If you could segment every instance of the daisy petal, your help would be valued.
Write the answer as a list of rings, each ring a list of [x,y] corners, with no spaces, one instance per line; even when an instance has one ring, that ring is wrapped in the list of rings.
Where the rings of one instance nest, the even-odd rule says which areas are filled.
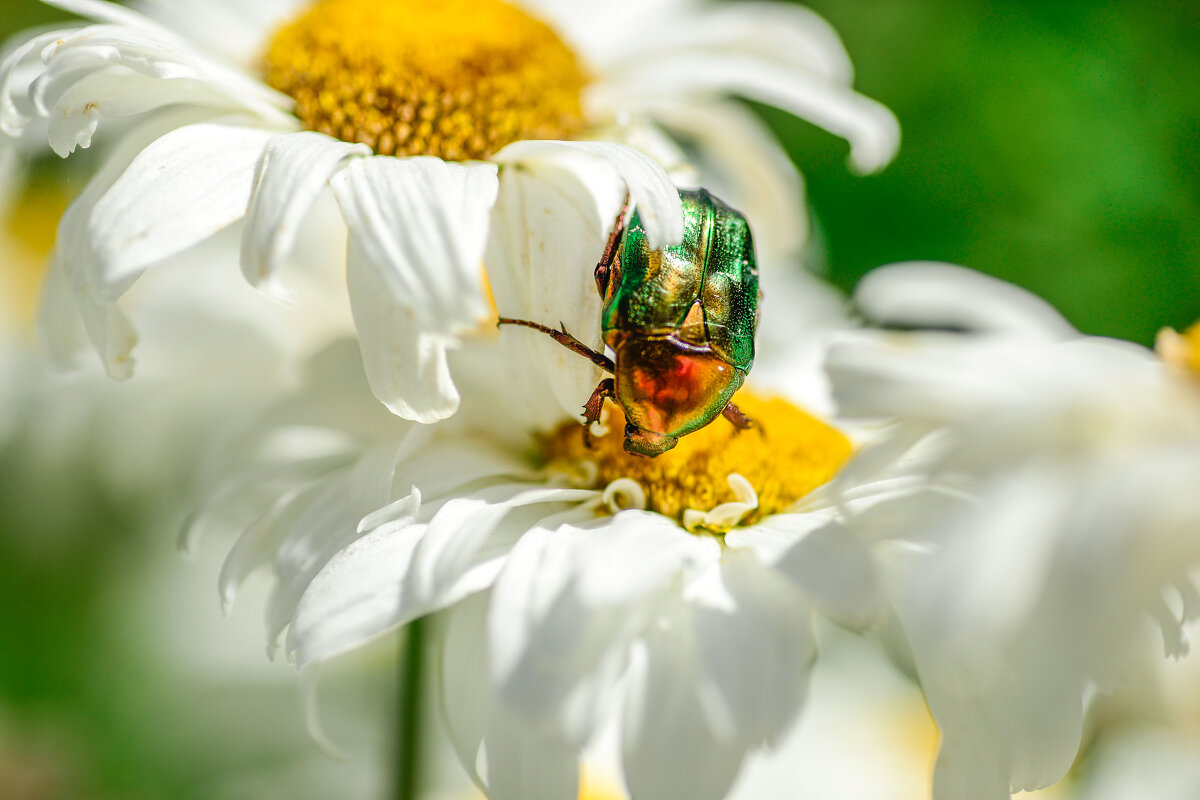
[[[349,228],[348,281],[352,309],[361,340],[364,364],[373,392],[395,415],[421,422],[434,422],[454,414],[460,400],[449,374],[447,351],[457,346],[457,335],[478,325],[488,314],[481,263],[488,227],[488,215],[499,188],[495,166],[450,164],[434,158],[376,158],[353,159],[330,181]]]
[[[500,484],[447,502],[430,521],[427,529],[415,551],[404,584],[406,604],[425,606],[453,602],[453,585],[475,564],[480,547],[510,511],[523,506],[578,502],[592,497],[595,492],[551,487],[535,488],[527,484]]]
[[[545,158],[553,158],[563,153],[582,152],[605,161],[624,181],[644,223],[650,248],[657,249],[678,244],[683,238],[683,222],[681,202],[677,191],[662,167],[642,153],[626,146],[605,142],[585,142],[542,140],[526,140],[509,145],[494,156],[494,160],[503,163],[518,163]]]
[[[13,137],[18,137],[23,134],[31,118],[29,109],[19,109],[13,98],[16,91],[28,92],[27,80],[32,80],[33,76],[22,69],[25,61],[42,48],[54,42],[62,35],[63,31],[53,31],[32,38],[10,51],[0,63],[0,131]]]
[[[493,708],[487,724],[485,739],[488,756],[488,797],[492,800],[566,800],[577,797],[579,779],[576,749],[561,738],[534,726],[529,721],[497,704]]]
[[[620,182],[607,166],[582,154],[576,154],[568,167],[560,163],[536,162],[520,169],[503,170],[486,260],[489,280],[500,316],[530,320],[552,327],[562,326],[598,353],[604,349],[601,328],[601,304],[592,275],[620,205],[623,191]],[[535,426],[558,411],[582,419],[582,407],[603,376],[598,367],[543,335],[507,328],[499,336],[512,384],[530,398],[531,423]],[[540,398],[555,398],[559,409],[535,410]]]
[[[120,65],[95,70],[80,78],[72,77],[71,82],[57,97],[47,119],[47,136],[50,147],[58,155],[65,158],[77,148],[88,148],[102,117],[129,117],[169,105],[187,104],[229,111],[237,110],[239,106],[227,93],[208,83],[186,78],[165,80],[131,71]]]
[[[844,625],[860,627],[870,622],[882,609],[882,591],[877,567],[865,542],[836,523],[830,523],[809,533],[786,551],[775,566],[782,574],[810,597],[822,612]],[[776,524],[786,524],[787,515],[778,515]]]
[[[80,342],[78,323],[70,322],[63,302],[69,294],[84,329],[110,377],[123,380],[131,376],[133,367],[132,350],[137,341],[136,331],[124,313],[95,286],[93,278],[93,256],[86,230],[98,202],[149,142],[171,129],[194,122],[194,111],[178,111],[165,113],[130,131],[114,149],[98,172],[67,208],[59,222],[54,250],[51,255],[49,272],[52,277],[40,309],[39,330],[46,339],[47,348],[55,362],[68,367],[75,365],[75,353]]]
[[[694,800],[719,800],[725,796],[740,768],[742,747],[714,735],[705,713],[693,654],[678,632],[664,627],[656,627],[645,634],[645,648],[631,673],[624,709],[622,755],[625,776],[632,800],[684,797]],[[686,625],[686,617],[671,620]]]
[[[855,303],[872,322],[883,325],[935,328],[962,328],[970,331],[993,332],[1054,340],[1070,338],[1079,335],[1057,310],[1040,298],[1012,284],[956,265],[933,262],[905,262],[873,269],[857,286],[854,295]]]
[[[895,116],[884,106],[857,93],[844,84],[830,80],[812,72],[762,60],[751,54],[703,54],[678,55],[641,68],[638,73],[640,82],[635,88],[601,99],[613,107],[651,107],[657,101],[682,95],[735,94],[777,107],[810,121],[847,140],[851,144],[850,165],[858,171],[867,173],[877,171],[890,162],[899,146],[900,130]]]
[[[355,155],[370,155],[370,149],[364,145],[347,144],[313,131],[280,135],[269,142],[257,168],[242,242],[241,263],[243,274],[252,285],[278,297],[286,297],[286,290],[277,284],[278,269],[290,253],[303,219],[330,178],[339,168],[344,160]]]
[[[642,620],[632,609],[688,566],[717,560],[721,550],[714,540],[692,536],[659,515],[629,510],[606,520],[528,532],[513,549],[493,590],[489,633],[494,680],[506,702],[536,719],[558,708],[570,709],[564,724],[567,734],[584,738],[603,709],[604,690],[615,682],[624,665],[627,640]],[[630,560],[629,553],[638,552],[638,558]]]
[[[174,130],[146,147],[97,203],[87,224],[87,239],[93,255],[92,273],[110,301],[123,294],[146,268],[197,243],[244,217],[249,202],[255,166],[274,133],[222,124],[196,124]]]
[[[447,611],[445,624],[441,630],[439,646],[439,696],[447,733],[460,761],[476,785],[483,786],[477,767],[480,746],[483,740],[491,699],[489,690],[486,628],[487,620],[488,593],[480,593],[462,601]]]
[[[746,551],[729,550],[711,576],[718,591],[700,594],[693,605],[697,646],[702,671],[716,690],[711,707],[717,730],[732,740],[751,745],[776,738],[793,718],[803,695],[809,666],[816,652],[810,617],[795,590]]]
[[[808,218],[803,181],[793,163],[772,133],[741,104],[729,101],[688,103],[664,101],[654,104],[653,115],[667,128],[694,143],[701,173],[706,175],[705,187],[754,221],[754,237],[761,264],[793,257],[808,237]]]
[[[288,651],[298,663],[323,660],[429,612],[450,605],[480,588],[467,578],[470,569],[478,564],[481,546],[507,513],[520,506],[569,501],[590,494],[576,490],[533,488],[523,485],[504,485],[482,490],[471,496],[452,499],[437,511],[428,525],[413,524],[412,520],[388,523],[358,539],[330,559],[308,585],[297,606],[288,639]]]

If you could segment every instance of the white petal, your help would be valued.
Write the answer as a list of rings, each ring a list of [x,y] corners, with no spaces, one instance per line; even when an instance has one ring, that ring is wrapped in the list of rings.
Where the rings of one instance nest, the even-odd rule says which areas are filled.
[[[841,623],[850,626],[865,626],[881,612],[883,603],[879,572],[866,543],[851,531],[836,523],[831,523],[810,532],[785,552],[775,566],[780,573],[809,596],[821,611]]]
[[[687,103],[665,100],[654,104],[650,113],[662,125],[695,145],[704,186],[753,221],[753,231],[760,262],[768,264],[795,256],[808,238],[808,218],[803,181],[795,166],[772,133],[742,105],[730,101],[692,102]]]
[[[574,800],[578,795],[578,765],[576,749],[560,737],[537,727],[498,703],[493,709],[487,723],[486,736],[489,800]]]
[[[79,341],[77,325],[70,323],[63,302],[63,289],[68,289],[84,328],[110,377],[124,380],[132,374],[133,362],[131,351],[137,340],[136,332],[121,310],[96,287],[93,280],[93,257],[86,231],[96,204],[147,144],[164,132],[194,121],[194,111],[167,112],[128,132],[110,154],[104,164],[65,211],[58,225],[55,247],[50,259],[52,282],[43,299],[39,328],[55,361],[64,366],[72,366]]]
[[[302,221],[331,177],[346,159],[356,155],[370,155],[370,149],[364,145],[348,144],[314,132],[280,135],[269,142],[257,168],[242,241],[241,266],[246,279],[253,285],[273,295],[286,298],[286,290],[278,284],[277,273],[292,249]]]
[[[439,683],[438,687],[442,713],[448,736],[461,763],[476,784],[482,786],[477,764],[492,700],[488,672],[486,624],[488,593],[482,592],[460,602],[445,613],[445,624],[441,626],[438,644]]]
[[[267,610],[268,641],[274,642],[294,619],[298,603],[313,579],[337,552],[357,539],[357,517],[347,501],[348,489],[344,476],[339,480],[331,480],[322,485],[301,508],[296,522],[276,552],[274,562],[276,581],[269,598]]]
[[[0,132],[16,137],[22,135],[31,118],[32,109],[20,109],[14,101],[14,92],[19,90],[28,92],[27,80],[32,82],[34,75],[22,70],[25,61],[42,48],[58,39],[64,32],[52,31],[32,38],[10,51],[0,63]]]
[[[630,636],[645,622],[637,607],[689,566],[715,562],[721,552],[714,539],[691,536],[661,515],[630,511],[605,520],[529,532],[513,549],[494,588],[489,628],[494,680],[505,700],[535,718],[557,713],[567,733],[584,738],[596,724],[606,692],[619,676]]]
[[[581,152],[602,160],[611,166],[625,183],[645,226],[649,245],[656,249],[678,244],[683,238],[683,221],[681,204],[677,191],[661,166],[640,152],[621,145],[604,142],[584,142],[541,140],[527,140],[511,144],[493,157],[496,162],[517,164],[544,158],[552,159],[564,153]]]
[[[289,653],[300,663],[329,658],[422,615],[455,602],[482,587],[460,584],[460,579],[476,564],[483,541],[512,509],[525,505],[568,502],[588,493],[570,490],[508,485],[482,490],[473,496],[453,499],[442,506],[427,525],[389,523],[364,535],[330,559],[311,582],[297,606],[288,639]]]
[[[303,0],[257,0],[253,3],[225,2],[213,2],[209,0],[137,0],[132,6],[170,30],[187,32],[189,39],[202,45],[210,52],[217,53],[250,69],[255,68],[257,59],[261,58],[263,45],[267,36],[300,13],[304,7]]]
[[[94,256],[94,275],[110,300],[120,296],[147,267],[191,246],[240,219],[245,214],[252,187],[255,167],[273,133],[221,124],[197,124],[173,130],[147,147],[97,203],[88,222],[87,237]]]
[[[660,800],[664,798],[687,798],[691,800],[720,800],[733,782],[741,763],[743,747],[715,735],[704,712],[704,702],[694,660],[696,656],[678,632],[678,625],[687,621],[676,617],[671,626],[653,627],[645,636],[646,646],[630,675],[624,710],[622,744],[624,772],[631,800]]]
[[[602,102],[613,106],[652,107],[655,102],[681,96],[707,96],[713,93],[734,94],[775,106],[810,121],[847,140],[851,145],[850,165],[860,172],[872,172],[882,168],[894,157],[900,141],[899,125],[893,114],[884,106],[857,93],[843,84],[829,80],[815,73],[775,63],[766,63],[751,55],[705,53],[672,56],[658,63],[639,67],[636,83],[617,92],[616,87],[610,87],[614,94]]]
[[[457,335],[478,325],[489,313],[482,283],[481,260],[488,230],[488,216],[499,186],[495,166],[448,164],[437,159],[376,157],[352,160],[330,181],[350,230],[348,280],[352,307],[363,350],[364,364],[374,394],[397,415],[420,422],[432,422],[451,416],[458,406],[458,394],[449,375],[446,352],[457,345]]]
[[[532,486],[528,484],[502,484],[485,488],[466,496],[449,500],[430,521],[427,529],[416,549],[403,587],[406,604],[421,606],[452,602],[453,598],[448,596],[457,581],[476,563],[479,550],[504,517],[512,510],[521,506],[580,502],[594,496],[592,491]]]
[[[209,107],[223,111],[237,111],[240,106],[228,93],[209,83],[187,78],[165,80],[135,72],[121,66],[109,66],[93,70],[83,77],[73,79],[54,101],[54,107],[49,110],[47,131],[49,146],[59,156],[66,157],[78,147],[89,148],[101,117],[129,117],[169,105],[184,104]]]
[[[557,164],[538,161],[502,171],[499,196],[494,210],[486,260],[489,280],[499,316],[535,321],[556,329],[559,325],[597,352],[604,352],[600,321],[601,303],[593,276],[624,195],[619,180],[606,165],[580,153],[571,158],[559,158]],[[564,414],[582,419],[582,407],[603,376],[597,365],[533,330],[511,327],[500,329],[500,345],[512,385],[527,399],[529,427],[537,427]],[[547,408],[547,399],[558,401]]]
[[[854,301],[869,319],[877,324],[909,327],[960,328],[972,331],[993,332],[1054,340],[1074,337],[1078,334],[1059,312],[1040,298],[1012,284],[956,265],[933,262],[907,262],[876,268],[866,275],[855,289]]]
[[[175,104],[194,104],[219,108],[244,110],[281,129],[294,129],[297,121],[287,112],[293,101],[247,75],[201,56],[186,42],[166,32],[100,25],[62,33],[43,50],[44,68],[29,86],[29,98],[42,116],[50,117],[52,141],[58,154],[65,157],[77,143],[87,147],[100,116],[123,116]]]
[[[730,739],[748,745],[777,738],[795,716],[804,693],[808,670],[816,651],[810,614],[795,589],[745,551],[729,550],[712,576],[720,582],[718,602],[711,602],[709,597],[701,594],[693,604],[699,667],[716,692],[709,709],[716,729]]]

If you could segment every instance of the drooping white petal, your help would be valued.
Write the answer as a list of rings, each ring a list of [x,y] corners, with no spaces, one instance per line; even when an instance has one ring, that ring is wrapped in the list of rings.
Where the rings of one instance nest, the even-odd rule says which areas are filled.
[[[650,247],[657,249],[677,244],[682,240],[683,230],[682,208],[677,191],[660,165],[643,154],[626,146],[604,142],[540,140],[527,140],[510,144],[492,158],[499,163],[519,164],[543,158],[552,159],[563,153],[582,152],[606,162],[620,177],[625,184],[645,226]]]
[[[286,112],[293,102],[255,79],[197,53],[187,42],[168,33],[107,25],[98,25],[62,33],[43,50],[44,67],[29,86],[29,97],[42,116],[51,117],[51,136],[57,153],[65,157],[77,145],[88,146],[100,116],[123,116],[170,105],[189,104],[244,111],[281,130],[295,129],[297,121]]]
[[[102,117],[116,118],[133,116],[169,105],[184,104],[211,108],[214,114],[241,110],[241,105],[220,88],[205,82],[189,78],[165,80],[133,71],[123,66],[108,66],[91,71],[83,77],[73,79],[57,97],[47,116],[47,138],[51,149],[61,157],[66,157],[78,147],[88,148]]]
[[[58,225],[55,247],[51,255],[49,272],[53,279],[42,299],[38,326],[53,360],[64,368],[74,366],[79,343],[78,324],[70,322],[71,313],[63,306],[66,288],[88,338],[99,355],[108,375],[115,379],[126,379],[133,373],[132,351],[138,336],[125,314],[94,283],[94,255],[86,232],[95,206],[147,144],[165,132],[194,121],[194,111],[179,111],[166,113],[128,132],[110,154],[98,172],[65,211]]]
[[[489,280],[499,316],[530,320],[556,329],[560,324],[570,333],[598,353],[604,351],[600,321],[601,303],[593,275],[622,200],[621,183],[607,166],[581,153],[572,153],[552,161],[538,160],[503,170],[486,259]],[[583,406],[603,375],[590,360],[570,351],[543,334],[510,326],[499,331],[500,345],[511,385],[524,396],[531,428],[565,415],[581,418]]]
[[[255,166],[274,134],[266,131],[221,124],[199,124],[179,128],[158,139],[143,150],[95,206],[87,223],[87,239],[94,259],[89,269],[108,300],[121,296],[147,267],[189,247],[240,219],[245,213],[252,189]]]
[[[669,625],[656,626],[647,631],[631,672],[624,703],[622,748],[624,773],[632,800],[657,800],[670,797],[685,797],[691,800],[720,800],[733,782],[741,763],[744,746],[716,736],[705,713],[705,694],[696,670],[694,644],[688,640],[686,613],[675,613]]]
[[[431,158],[400,159],[380,157],[351,160],[330,182],[350,230],[348,280],[351,303],[363,350],[364,365],[374,394],[397,415],[420,422],[434,422],[454,414],[460,400],[449,374],[447,351],[456,346],[458,335],[478,325],[488,314],[481,261],[488,230],[488,215],[499,188],[495,166],[450,164]]]
[[[829,23],[808,8],[776,2],[742,2],[734,6],[687,4],[682,8],[666,8],[659,17],[639,9],[639,26],[646,34],[626,35],[597,48],[592,62],[601,64],[605,72],[627,69],[636,74],[641,62],[699,53],[736,53],[752,55],[764,63],[777,63],[804,70],[847,85],[853,79],[853,68],[839,36]]]
[[[867,274],[855,289],[854,301],[870,321],[881,325],[940,328],[962,328],[970,331],[991,332],[1053,340],[1070,338],[1079,335],[1057,310],[1040,298],[1014,285],[956,265],[933,262],[906,262],[878,268]]]
[[[370,149],[364,145],[344,143],[314,131],[280,135],[270,140],[256,169],[241,251],[241,267],[246,279],[253,285],[273,295],[287,297],[286,290],[278,283],[277,272],[291,251],[303,219],[330,178],[345,160],[355,155],[370,155]]]
[[[695,145],[694,157],[704,177],[705,187],[731,206],[740,210],[752,221],[756,248],[761,263],[767,264],[794,257],[808,238],[808,218],[803,181],[795,166],[772,133],[742,105],[731,101],[684,102],[665,98],[653,105],[652,115],[660,124]]]
[[[32,117],[33,109],[19,108],[14,98],[15,91],[28,91],[28,84],[35,78],[36,74],[27,70],[25,61],[42,48],[58,39],[62,32],[54,31],[36,36],[12,49],[0,63],[0,131],[10,136],[17,137],[23,134]]]
[[[748,53],[688,53],[671,55],[655,63],[640,64],[626,80],[603,87],[607,94],[598,97],[597,102],[609,109],[651,107],[659,100],[698,95],[735,94],[778,107],[810,121],[847,140],[851,144],[850,165],[860,172],[874,172],[889,163],[899,146],[900,130],[894,115],[884,106],[855,92],[847,86],[812,72],[773,62],[766,62]]]

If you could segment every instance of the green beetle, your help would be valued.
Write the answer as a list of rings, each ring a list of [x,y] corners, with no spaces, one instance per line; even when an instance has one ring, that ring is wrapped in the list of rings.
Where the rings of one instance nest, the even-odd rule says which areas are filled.
[[[615,361],[594,351],[567,332],[524,320],[500,318],[499,323],[520,325],[541,331],[614,375],[601,381],[584,407],[586,424],[598,420],[604,398],[614,398],[626,415],[624,450],[641,456],[655,457],[673,448],[680,437],[697,430],[723,415],[740,430],[751,423],[730,400],[752,366],[760,295],[751,233],[745,218],[703,189],[679,191],[685,220],[682,243],[662,250],[650,250],[643,225],[636,209],[627,225],[628,196],[611,230],[606,249],[594,273],[603,304],[602,327],[604,342],[615,353]]]

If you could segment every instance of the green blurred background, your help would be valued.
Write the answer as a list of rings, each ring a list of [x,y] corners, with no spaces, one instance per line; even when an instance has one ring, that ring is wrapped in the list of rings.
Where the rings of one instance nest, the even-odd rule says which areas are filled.
[[[1084,0],[813,0],[810,4],[840,31],[858,71],[857,88],[894,109],[905,134],[899,158],[879,176],[859,177],[846,172],[846,144],[809,125],[768,109],[762,110],[806,176],[831,279],[846,290],[874,266],[907,259],[937,259],[965,264],[1023,285],[1053,302],[1082,331],[1149,343],[1160,326],[1188,326],[1200,313],[1200,3]],[[28,769],[37,797],[189,797],[218,763],[234,770],[271,767],[307,746],[297,718],[297,736],[249,750],[231,737],[239,698],[269,693],[272,707],[294,710],[288,689],[246,680],[220,703],[230,711],[187,718],[185,710],[208,703],[205,685],[183,684],[128,634],[118,611],[131,603],[128,584],[171,557],[172,544],[154,528],[162,519],[144,503],[110,496],[84,469],[60,471],[34,491],[19,444],[2,452],[0,493],[0,776]],[[0,37],[63,16],[30,0],[0,0]],[[60,508],[40,506],[54,490],[71,496]]]

